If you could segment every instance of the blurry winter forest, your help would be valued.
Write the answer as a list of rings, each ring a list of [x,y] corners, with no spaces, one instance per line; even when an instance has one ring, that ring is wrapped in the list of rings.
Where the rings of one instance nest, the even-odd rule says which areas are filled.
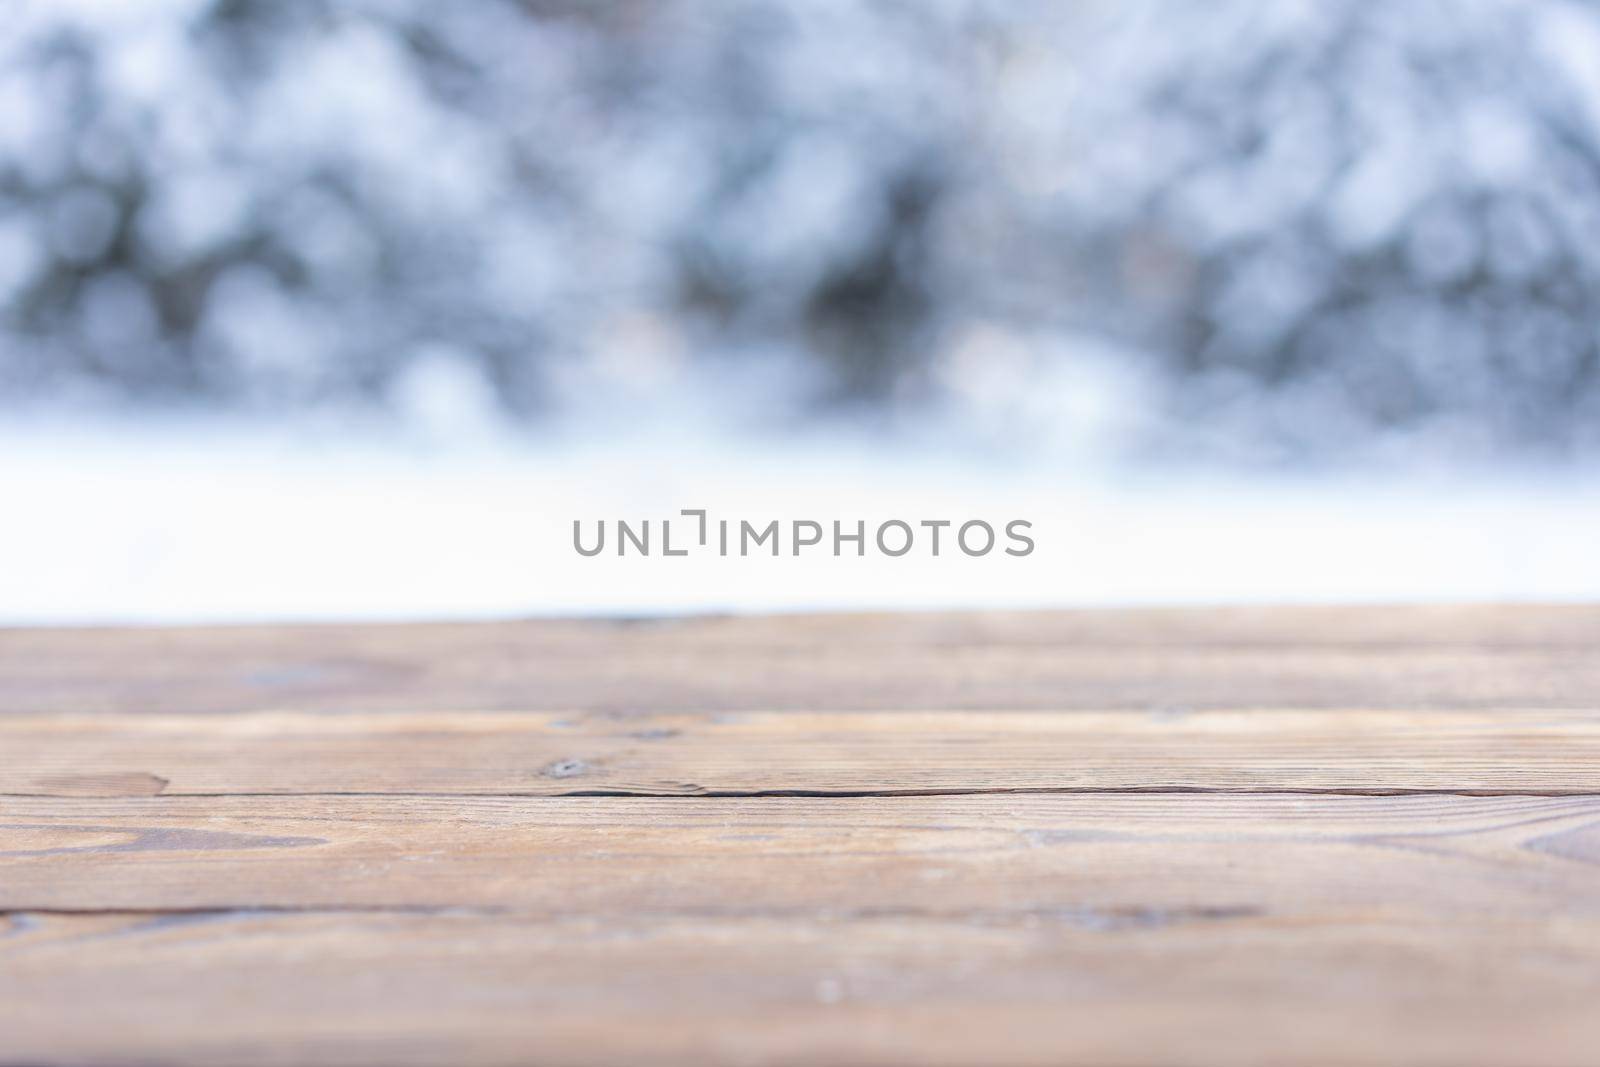
[[[591,408],[683,404],[685,394],[767,426],[850,413],[891,424],[948,423],[1007,438],[1268,463],[1323,458],[1390,445],[1447,457],[1592,456],[1600,449],[1600,9],[1574,0],[1075,0],[772,3],[765,0],[45,0],[9,5],[0,34],[0,405],[86,402],[157,411],[191,407],[270,414],[336,403],[407,415],[444,388],[525,425]]]

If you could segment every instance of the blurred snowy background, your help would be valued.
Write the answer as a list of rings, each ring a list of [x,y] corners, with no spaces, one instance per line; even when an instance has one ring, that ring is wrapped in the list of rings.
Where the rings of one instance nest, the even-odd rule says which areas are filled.
[[[1600,6],[1576,0],[966,0],[779,3],[743,0],[13,0],[0,27],[0,621],[287,618],[723,608],[1051,604],[1213,600],[1594,598],[1600,595]],[[1024,561],[636,561],[574,557],[571,519],[643,517],[702,505],[749,517],[1032,517],[1041,551]]]

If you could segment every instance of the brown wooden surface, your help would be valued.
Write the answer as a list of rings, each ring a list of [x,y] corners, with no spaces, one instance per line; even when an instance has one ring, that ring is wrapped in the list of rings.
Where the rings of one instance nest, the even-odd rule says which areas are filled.
[[[0,632],[0,1063],[1307,1063],[1586,1064],[1600,1051],[1600,609],[1496,607],[826,617],[371,627]]]
[[[0,793],[49,796],[395,793],[507,795],[716,795],[1168,790],[1385,793],[1438,791],[1489,794],[1588,794],[1600,787],[1600,710],[1509,709],[1502,711],[1269,710],[1180,712],[1168,709],[1151,712],[726,712],[695,714],[517,713],[306,714],[287,712],[202,716],[0,716]]]
[[[285,708],[306,711],[604,710],[608,711],[1062,709],[1243,708],[1584,708],[1600,693],[1600,606],[1503,607],[1392,607],[706,618],[632,622],[562,621],[489,624],[0,631],[0,712],[211,713]]]

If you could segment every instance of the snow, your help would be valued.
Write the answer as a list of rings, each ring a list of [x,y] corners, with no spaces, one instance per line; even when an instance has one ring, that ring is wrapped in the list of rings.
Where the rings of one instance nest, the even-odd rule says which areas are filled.
[[[438,436],[334,419],[273,426],[235,421],[128,422],[38,417],[0,428],[0,488],[6,502],[0,537],[0,624],[54,624],[430,618],[824,609],[999,608],[1208,603],[1576,600],[1600,598],[1600,477],[1585,473],[1334,476],[1269,479],[1101,464],[1067,473],[1059,462],[933,447],[893,449],[860,434],[760,443],[651,428],[642,436]],[[712,519],[857,521],[944,519],[1031,520],[1038,548],[1028,557],[911,554],[897,559],[818,554],[724,558],[701,551],[684,558],[580,557],[572,547],[572,521],[631,520],[673,518],[684,508],[707,508]]]
[[[1374,4],[1243,0],[1184,8],[1151,0],[900,5],[665,4],[627,19],[526,16],[518,6],[346,2],[256,23],[202,18],[209,0],[23,0],[0,35],[0,147],[28,194],[0,212],[0,308],[19,308],[0,348],[0,624],[1220,602],[1589,599],[1600,596],[1600,391],[1578,362],[1590,355],[1600,271],[1600,206],[1581,164],[1600,123],[1600,16],[1570,0]],[[688,507],[735,521],[1031,520],[1039,549],[1031,556],[581,558],[571,547],[572,521],[663,520]],[[866,345],[827,327],[828,294],[869,266],[881,244],[926,308],[876,301],[886,336]],[[885,372],[869,430],[820,407],[857,367]],[[480,73],[420,62],[401,34],[419,30]],[[899,188],[933,196],[925,224],[889,226]],[[197,301],[194,325],[158,338],[157,311]],[[164,402],[289,417],[161,414]],[[323,404],[366,405],[385,414],[309,413]],[[1198,349],[1175,340],[1197,322],[1212,340]]]

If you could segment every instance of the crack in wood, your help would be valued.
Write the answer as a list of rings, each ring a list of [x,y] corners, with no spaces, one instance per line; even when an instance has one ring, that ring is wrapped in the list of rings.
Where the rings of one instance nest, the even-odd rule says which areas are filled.
[[[888,799],[950,796],[1025,795],[1152,795],[1396,797],[1547,798],[1600,797],[1600,789],[1485,789],[1465,788],[1301,787],[1099,786],[1040,786],[1002,787],[986,786],[856,790],[787,788],[742,790],[695,790],[659,791],[624,789],[595,789],[557,792],[504,790],[478,792],[389,790],[243,791],[171,792],[157,795],[159,799],[239,798],[258,797],[306,798],[327,797],[562,800],[567,799],[617,799],[672,800],[792,798],[827,799]],[[0,791],[0,797],[52,800],[119,799],[116,795],[90,796],[20,791]]]
[[[804,921],[834,924],[906,920],[984,926],[1001,926],[1050,924],[1104,932],[1159,928],[1195,922],[1215,922],[1268,917],[1263,908],[1250,905],[1212,905],[1176,906],[1144,905],[940,909],[905,906],[842,908],[725,907],[629,908],[628,919],[640,921]],[[120,908],[18,907],[0,909],[0,919],[17,924],[20,931],[36,928],[41,920],[51,918],[108,918],[149,919],[132,930],[145,932],[186,921],[214,921],[284,916],[347,915],[495,918],[529,922],[588,921],[605,915],[594,911],[482,906],[428,905],[217,905],[213,906]]]

